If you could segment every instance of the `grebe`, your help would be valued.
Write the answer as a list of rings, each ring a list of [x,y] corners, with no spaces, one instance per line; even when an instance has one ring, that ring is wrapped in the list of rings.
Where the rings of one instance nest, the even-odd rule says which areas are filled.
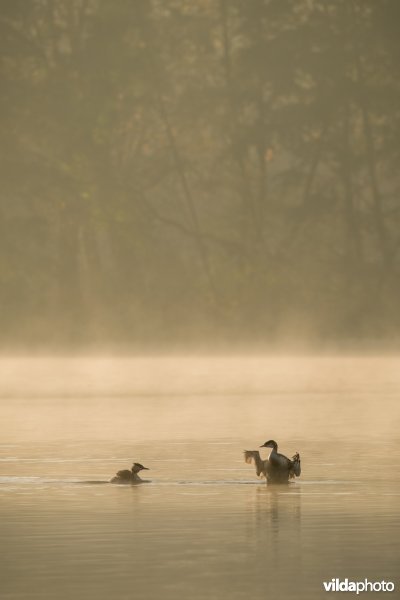
[[[271,448],[271,452],[266,460],[261,459],[259,451],[244,451],[245,462],[251,464],[254,460],[257,476],[261,476],[265,477],[268,483],[287,483],[290,479],[294,479],[295,476],[299,477],[301,473],[301,465],[300,456],[297,452],[291,459],[277,452],[278,448],[278,444],[273,440],[269,440],[259,447]]]
[[[121,470],[116,473],[116,476],[113,477],[110,482],[120,484],[130,484],[145,483],[148,481],[143,480],[139,477],[138,473],[143,470],[150,470],[139,463],[135,462],[130,470]]]

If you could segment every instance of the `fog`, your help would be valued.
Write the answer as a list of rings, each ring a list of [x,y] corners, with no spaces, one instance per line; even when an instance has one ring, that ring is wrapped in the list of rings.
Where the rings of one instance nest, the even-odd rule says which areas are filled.
[[[2,136],[0,215],[1,346],[14,352],[80,350],[153,352],[261,349],[397,348],[399,336],[399,109],[399,4],[394,0],[339,0],[327,3],[319,0],[228,2],[224,0],[103,2],[99,0],[14,0],[0,5],[1,132]]]
[[[268,430],[273,431],[275,436],[292,444],[297,440],[303,445],[309,440],[352,440],[360,445],[360,454],[368,452],[370,445],[397,437],[400,420],[398,401],[399,379],[397,357],[242,357],[191,357],[81,358],[4,358],[0,360],[0,416],[7,429],[3,434],[3,442],[88,441],[131,440],[133,444],[143,441],[159,444],[166,440],[205,440],[209,438],[248,439],[248,444],[263,440]]]

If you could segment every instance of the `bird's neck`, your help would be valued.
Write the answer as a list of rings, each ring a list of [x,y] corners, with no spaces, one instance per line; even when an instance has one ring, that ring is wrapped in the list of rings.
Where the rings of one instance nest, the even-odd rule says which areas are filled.
[[[142,480],[136,472],[133,472],[132,475],[132,479],[135,481],[142,481]]]

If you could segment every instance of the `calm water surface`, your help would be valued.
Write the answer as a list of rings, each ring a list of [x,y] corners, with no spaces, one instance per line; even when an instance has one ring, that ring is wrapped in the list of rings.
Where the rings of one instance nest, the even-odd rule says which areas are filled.
[[[397,590],[383,597],[399,598],[400,530],[400,371],[398,358],[148,358],[0,359],[0,417],[3,427],[0,448],[0,476],[1,598],[10,600],[123,599],[310,599],[327,597],[321,582],[334,578],[394,582]],[[284,454],[302,453],[303,477],[288,486],[268,487],[257,479],[253,466],[243,463],[242,450],[255,449],[268,438],[276,438]],[[134,460],[151,468],[146,474],[152,483],[136,486],[115,486],[106,482],[118,469],[129,468]]]

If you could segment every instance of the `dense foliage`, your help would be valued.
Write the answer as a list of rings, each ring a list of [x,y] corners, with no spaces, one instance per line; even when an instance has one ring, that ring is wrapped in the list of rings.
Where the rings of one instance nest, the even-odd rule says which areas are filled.
[[[400,331],[399,291],[400,231],[399,175],[400,79],[399,1],[395,0],[4,0],[0,1],[2,180],[1,204],[0,313],[3,344],[56,344],[127,343],[136,347],[207,342],[213,344],[273,344],[280,340],[347,341],[396,339]]]

